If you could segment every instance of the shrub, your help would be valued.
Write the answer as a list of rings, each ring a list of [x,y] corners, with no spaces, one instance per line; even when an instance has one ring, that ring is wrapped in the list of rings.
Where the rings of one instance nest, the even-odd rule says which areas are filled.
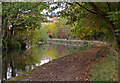
[[[88,42],[86,41],[83,42],[84,45],[88,45]]]
[[[22,39],[20,39],[18,40],[21,46],[21,49],[25,49],[26,48],[26,44],[24,40]]]
[[[26,45],[24,41],[22,40],[16,40],[12,38],[6,38],[8,39],[4,39],[3,42],[3,46],[6,50],[6,48],[11,49],[24,49]]]
[[[7,45],[8,45],[7,39],[3,39],[5,40],[2,40],[2,45],[3,43],[2,48],[4,49],[8,49]]]
[[[17,46],[20,50],[21,49],[21,45],[22,46],[19,41],[18,43],[17,41]]]

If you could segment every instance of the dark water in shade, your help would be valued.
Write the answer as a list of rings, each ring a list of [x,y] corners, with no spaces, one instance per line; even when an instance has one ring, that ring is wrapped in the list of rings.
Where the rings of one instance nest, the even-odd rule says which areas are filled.
[[[88,48],[81,48],[78,46],[61,45],[56,44],[42,44],[44,45],[40,45],[32,47],[28,50],[23,50],[25,51],[19,50],[10,50],[6,52],[3,52],[2,65],[2,77],[3,81],[6,79],[8,79],[12,77],[18,76],[20,74],[30,70],[31,69],[36,68],[34,67],[39,66],[53,60],[53,59],[57,59],[66,55],[68,55],[75,52],[80,51],[87,49]]]

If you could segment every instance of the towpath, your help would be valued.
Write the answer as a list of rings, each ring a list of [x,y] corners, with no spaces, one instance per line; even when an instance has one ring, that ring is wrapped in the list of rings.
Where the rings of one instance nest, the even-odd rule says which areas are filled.
[[[91,78],[91,69],[92,65],[96,59],[97,57],[96,58],[98,51],[102,48],[106,46],[106,45],[107,44],[98,42],[90,41],[88,42],[93,43],[97,45],[97,46],[91,49],[89,49],[85,51],[78,53],[69,55],[58,59],[48,63],[42,66],[38,67],[37,67],[32,71],[26,74],[21,74],[20,76],[24,78],[14,78],[10,80],[19,81],[85,81],[89,80],[90,82]],[[82,41],[84,40],[79,40]]]

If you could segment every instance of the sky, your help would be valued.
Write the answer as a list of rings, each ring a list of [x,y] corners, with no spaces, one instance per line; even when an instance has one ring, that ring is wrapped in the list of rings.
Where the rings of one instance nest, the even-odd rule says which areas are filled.
[[[64,8],[58,8],[53,11],[53,12],[57,13],[58,12],[64,10]],[[42,13],[41,11],[41,14],[46,14],[47,11],[49,15],[50,15],[52,14],[48,12],[48,10],[44,9]],[[52,4],[51,3],[50,8],[53,7],[57,6],[57,4]],[[63,3],[62,6],[65,6]]]

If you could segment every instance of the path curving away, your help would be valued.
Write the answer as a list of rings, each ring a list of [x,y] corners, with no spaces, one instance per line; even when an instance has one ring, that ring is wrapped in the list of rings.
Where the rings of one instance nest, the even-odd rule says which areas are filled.
[[[90,82],[91,78],[91,66],[97,57],[96,57],[98,53],[99,50],[105,46],[105,44],[96,43],[99,45],[91,49],[78,53],[69,55],[56,60],[54,60],[51,62],[44,65],[45,66],[38,67],[33,71],[29,72],[31,73],[26,74],[22,74],[19,76],[24,76],[24,78],[20,79],[21,78],[17,79],[19,78],[14,78],[11,80],[18,81],[85,81],[89,80]]]

